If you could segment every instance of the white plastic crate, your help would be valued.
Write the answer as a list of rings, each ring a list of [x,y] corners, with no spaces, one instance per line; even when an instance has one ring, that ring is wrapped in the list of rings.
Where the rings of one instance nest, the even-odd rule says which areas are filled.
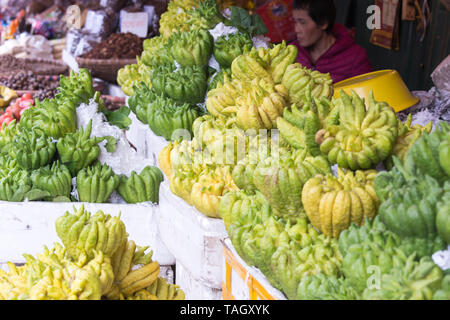
[[[222,219],[209,218],[188,204],[182,199],[176,196],[170,191],[167,179],[161,184],[160,193],[159,211],[156,219],[158,223],[159,234],[162,240],[168,249],[175,257],[177,264],[180,263],[192,274],[192,276],[203,284],[212,288],[220,289],[222,282],[222,270],[223,266],[222,257],[222,245],[221,241],[228,236]]]
[[[222,300],[222,290],[219,288],[212,288],[201,279],[199,279],[192,274],[189,270],[178,261],[177,261],[175,269],[175,281],[178,286],[184,291],[186,300]]]
[[[147,158],[153,158],[153,154],[149,154],[147,143],[145,138],[148,130],[150,130],[148,126],[144,124],[136,118],[136,115],[132,112],[130,112],[129,117],[132,122],[129,128],[126,132],[126,138],[136,149],[137,154],[142,157]]]
[[[136,115],[131,111],[129,117],[132,121],[132,125],[131,123],[130,128],[126,133],[126,138],[136,147],[138,155],[147,158],[153,159],[155,164],[157,163],[158,156],[162,149],[170,143],[162,137],[155,135],[148,125],[143,123],[137,119]]]
[[[162,137],[155,135],[152,130],[148,129],[145,134],[145,142],[147,150],[147,156],[149,157],[153,156],[153,158],[156,164],[158,164],[158,156],[161,151],[170,143]]]
[[[106,204],[84,203],[77,202],[69,203],[37,202],[10,202],[0,201],[0,264],[8,262],[19,263],[26,262],[21,254],[26,253],[33,255],[42,252],[43,246],[52,247],[55,242],[62,243],[56,233],[55,224],[56,219],[61,216],[67,211],[73,213],[73,207],[78,208],[83,204],[86,210],[93,214],[100,210],[115,217],[120,213],[130,239],[134,240],[137,245],[150,247],[153,251],[153,259],[163,265],[175,265],[175,259],[159,237],[155,217],[158,207],[150,204]]]

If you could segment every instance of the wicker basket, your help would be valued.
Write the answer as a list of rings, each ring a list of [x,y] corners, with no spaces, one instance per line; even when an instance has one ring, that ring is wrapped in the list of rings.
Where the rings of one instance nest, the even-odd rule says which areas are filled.
[[[126,65],[134,64],[138,63],[136,59],[89,59],[77,57],[76,60],[80,68],[85,68],[89,69],[93,77],[97,77],[104,80],[112,83],[116,83],[117,75],[118,71]]]
[[[69,71],[69,69],[67,65],[61,61],[60,60],[50,59],[30,58],[26,58],[24,59],[28,65],[40,65],[45,64],[47,67],[41,71],[37,69],[34,73],[36,74],[43,75],[58,76],[62,74],[67,75]]]
[[[62,60],[63,50],[65,49],[66,45],[66,38],[61,38],[63,39],[59,39],[49,40],[49,41],[52,47],[52,50],[53,58],[60,61]]]
[[[40,90],[25,90],[21,89],[17,90],[18,89],[11,89],[15,91],[18,97],[20,97],[27,93],[32,94],[33,98],[39,91]],[[41,75],[47,80],[49,80],[53,82],[58,82],[59,84],[60,76],[58,75]],[[4,80],[5,75],[3,74],[2,76],[0,73],[0,80]]]
[[[0,77],[6,77],[16,73],[20,71],[32,71],[34,74],[39,75],[53,76],[68,75],[69,73],[69,69],[67,65],[61,61],[53,59],[31,58],[19,58],[25,62],[25,67],[24,65],[25,70],[21,69],[6,70],[0,73]]]

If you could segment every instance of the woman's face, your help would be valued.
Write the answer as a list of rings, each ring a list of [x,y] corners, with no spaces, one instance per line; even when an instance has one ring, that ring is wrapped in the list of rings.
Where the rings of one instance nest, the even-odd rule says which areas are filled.
[[[327,26],[320,26],[315,23],[309,15],[307,10],[303,9],[296,9],[292,11],[295,23],[295,30],[299,44],[303,47],[306,48],[313,46],[322,36]]]

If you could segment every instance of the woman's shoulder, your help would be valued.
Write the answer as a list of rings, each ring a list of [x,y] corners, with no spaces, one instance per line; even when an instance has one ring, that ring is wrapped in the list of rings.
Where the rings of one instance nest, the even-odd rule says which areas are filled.
[[[324,58],[336,58],[338,57],[346,62],[351,62],[357,60],[368,60],[368,56],[366,50],[355,42],[349,31],[345,26],[340,24],[336,24],[333,29],[333,33],[336,39],[336,41],[332,48],[324,55]]]
[[[339,24],[335,24],[332,32],[336,40],[330,52],[331,53],[339,54],[346,51],[353,51],[356,53],[360,52],[364,53],[365,49],[356,43],[349,30],[343,25]]]
[[[368,55],[366,49],[365,49],[361,46],[355,43],[354,43],[350,45],[344,50],[342,50],[340,54],[343,56],[347,56],[350,57],[355,60],[364,60],[368,59]]]
[[[369,72],[372,70],[368,55],[365,49],[354,41],[346,27],[342,25],[336,25],[332,32],[335,33],[336,41],[332,48],[319,59],[316,66],[322,72],[330,72],[334,81],[339,81],[350,77]]]

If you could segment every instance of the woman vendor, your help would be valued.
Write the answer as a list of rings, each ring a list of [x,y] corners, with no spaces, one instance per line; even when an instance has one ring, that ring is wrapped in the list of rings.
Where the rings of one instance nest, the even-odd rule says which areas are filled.
[[[371,72],[372,68],[365,49],[355,43],[345,26],[339,24],[335,24],[336,12],[336,8],[333,0],[294,0],[293,15],[295,23],[295,29],[297,36],[297,40],[292,43],[298,47],[298,62],[304,66],[322,73],[330,73],[333,82],[338,82],[365,73]]]

